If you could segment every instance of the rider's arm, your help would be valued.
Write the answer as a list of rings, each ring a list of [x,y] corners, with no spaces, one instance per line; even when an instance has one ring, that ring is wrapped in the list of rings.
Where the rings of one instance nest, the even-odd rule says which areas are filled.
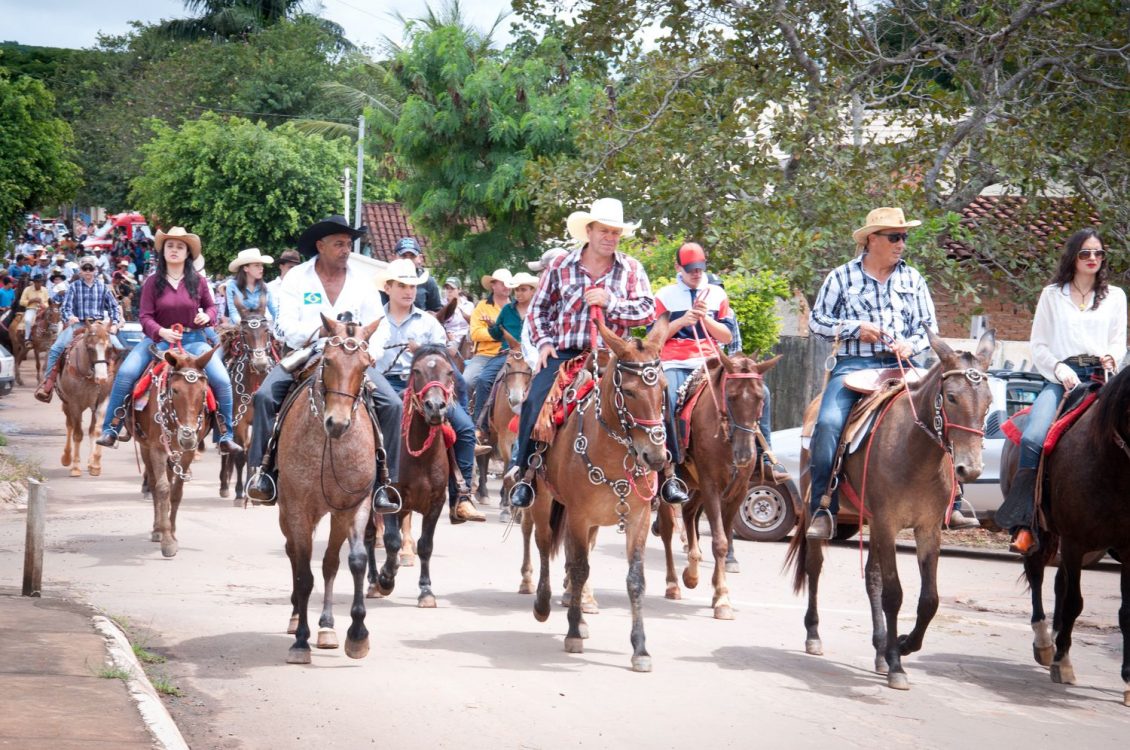
[[[226,292],[225,292],[227,316],[232,323],[237,325],[241,322],[241,317],[239,313],[238,308],[235,304],[235,295],[238,291],[234,281],[229,281],[226,285]]]
[[[1120,366],[1127,353],[1127,300],[1123,290],[1116,287],[1108,287],[1108,295],[1102,304],[1113,306],[1113,311],[1109,334],[1109,343],[1104,354],[1108,355],[1113,359],[1116,368]]]
[[[627,328],[647,324],[653,321],[656,315],[654,299],[646,272],[636,259],[627,258],[629,279],[634,277],[635,283],[629,285],[626,296],[618,296],[610,291],[608,303],[605,307],[605,315],[608,322]]]
[[[813,304],[809,320],[810,332],[827,339],[834,339],[838,334],[842,340],[858,338],[861,321],[844,319],[840,317],[844,308],[843,297],[846,292],[842,285],[840,277],[841,269],[834,269],[825,279]]]
[[[209,320],[205,325],[199,327],[215,326],[217,318],[217,311],[216,304],[209,285],[206,278],[200,277],[198,302],[204,313],[208,316]]]
[[[492,312],[491,307],[488,302],[484,301],[478,304],[475,309],[470,322],[470,339],[476,343],[490,343],[496,341],[492,337],[488,330],[489,324],[483,320],[484,316],[490,317]]]
[[[915,293],[910,305],[911,323],[908,329],[912,333],[904,338],[911,346],[914,354],[919,354],[930,347],[927,330],[936,334],[938,330],[937,318],[932,298],[924,278],[916,272],[912,272],[915,278]]]

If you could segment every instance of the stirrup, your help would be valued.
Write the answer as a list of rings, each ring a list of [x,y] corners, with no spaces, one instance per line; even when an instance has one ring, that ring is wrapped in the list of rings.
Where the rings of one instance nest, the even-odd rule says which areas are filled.
[[[385,484],[377,487],[374,491],[371,500],[372,511],[379,515],[385,515],[399,513],[403,507],[403,499],[400,492],[391,484]],[[392,494],[395,494],[395,508],[387,509],[378,508],[376,501],[377,494],[383,489],[387,498],[391,502]]]
[[[253,505],[274,505],[277,501],[278,488],[275,479],[271,476],[270,472],[261,467],[254,476],[253,482],[249,482],[250,488],[248,491],[248,496]],[[264,499],[257,498],[252,496],[252,490],[258,491],[260,485],[264,479],[270,482],[271,489],[269,495]]]

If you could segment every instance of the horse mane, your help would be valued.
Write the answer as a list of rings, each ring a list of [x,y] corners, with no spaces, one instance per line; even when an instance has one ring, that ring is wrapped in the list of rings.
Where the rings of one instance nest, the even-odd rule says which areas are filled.
[[[413,355],[410,366],[410,368],[414,366],[417,360],[422,357],[435,355],[444,357],[450,361],[446,345],[434,344],[426,344],[419,347]]]
[[[1100,450],[1105,449],[1111,442],[1113,437],[1119,433],[1122,421],[1130,405],[1130,368],[1125,368],[1099,390],[1099,397],[1095,407],[1095,418],[1091,428],[1091,436]]]

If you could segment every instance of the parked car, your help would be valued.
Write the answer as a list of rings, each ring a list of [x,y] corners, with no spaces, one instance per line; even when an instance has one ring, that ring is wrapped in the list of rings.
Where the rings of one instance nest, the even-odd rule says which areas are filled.
[[[15,378],[15,360],[11,353],[4,347],[0,345],[0,396],[9,395],[13,389]]]

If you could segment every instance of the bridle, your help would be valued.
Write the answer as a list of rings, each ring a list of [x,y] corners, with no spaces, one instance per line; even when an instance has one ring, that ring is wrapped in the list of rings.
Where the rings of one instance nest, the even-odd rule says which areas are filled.
[[[326,387],[324,377],[324,371],[326,359],[324,353],[313,376],[307,380],[310,384],[308,395],[309,408],[314,416],[322,422],[325,430],[323,415],[325,411],[325,396],[330,395],[337,395],[351,400],[350,418],[355,414],[364,390],[364,377],[356,393],[349,393],[332,389]],[[335,335],[324,340],[324,348],[339,347],[352,356],[357,350],[367,354],[369,348],[368,341],[351,336],[343,337],[339,335]],[[327,440],[329,435],[327,431]]]
[[[277,362],[278,358],[274,342],[271,338],[267,347],[255,348],[249,338],[249,331],[255,331],[268,326],[268,321],[264,316],[257,316],[243,317],[239,325],[238,349],[235,353],[237,360],[247,358],[254,359],[264,357],[273,362]]]
[[[756,371],[752,372],[735,373],[723,372],[721,380],[721,399],[724,406],[723,420],[727,431],[727,437],[732,441],[735,431],[755,435],[760,432],[760,421],[764,408],[764,398],[760,403],[754,418],[753,427],[747,426],[735,420],[732,411],[732,406],[727,391],[727,383],[732,380],[763,380],[762,374]],[[710,378],[708,370],[705,377]]]
[[[417,413],[423,413],[423,406],[420,399],[429,391],[438,388],[444,395],[444,402],[446,407],[450,407],[453,396],[453,386],[445,384],[437,380],[427,381],[420,389],[415,389],[413,385],[415,377],[418,371],[413,367],[409,374],[403,396],[403,410],[401,428],[404,439],[404,446],[407,452],[413,457],[418,457],[430,448],[442,428],[442,423],[429,425],[429,431],[427,436],[419,449],[413,449],[410,444],[409,436],[412,417]]]
[[[78,343],[89,352],[95,352],[90,361],[89,371],[85,373],[81,373],[84,379],[92,379],[95,375],[95,369],[97,365],[102,364],[109,366],[108,360],[103,355],[103,358],[98,358],[92,342],[87,341],[93,330],[94,325],[102,325],[100,321],[87,321],[82,332],[82,340]],[[107,338],[106,347],[107,352],[110,348],[109,340]]]
[[[187,432],[189,428],[182,424],[173,401],[169,396],[169,381],[173,377],[182,377],[186,383],[195,384],[202,380],[204,385],[201,396],[202,404],[197,416],[196,424],[193,433],[199,436],[204,423],[208,401],[208,378],[204,371],[193,368],[174,368],[170,365],[156,381],[157,408],[153,418],[161,430],[161,442],[169,456],[173,471],[183,482],[186,478],[186,473],[180,464],[184,451],[173,448],[172,434],[183,431]]]

